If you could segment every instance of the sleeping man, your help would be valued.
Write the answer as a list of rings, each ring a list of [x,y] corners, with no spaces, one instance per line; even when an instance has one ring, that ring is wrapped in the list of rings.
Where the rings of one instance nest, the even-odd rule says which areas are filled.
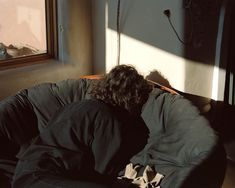
[[[96,188],[121,186],[117,184],[116,179],[119,171],[125,168],[131,157],[140,151],[145,146],[148,136],[148,130],[140,117],[142,107],[152,89],[145,79],[131,66],[121,65],[114,68],[101,80],[92,88],[91,93],[92,99],[76,102],[66,106],[57,113],[49,123],[48,128],[41,133],[21,156],[17,165],[13,182],[13,188],[56,188],[54,187],[69,188],[76,187],[87,188],[91,187]]]

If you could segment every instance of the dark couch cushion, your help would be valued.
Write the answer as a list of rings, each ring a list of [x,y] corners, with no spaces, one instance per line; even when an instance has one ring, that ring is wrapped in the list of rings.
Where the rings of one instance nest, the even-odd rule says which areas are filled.
[[[21,146],[26,143],[30,139],[38,134],[36,126],[37,124],[37,119],[32,106],[25,95],[25,91],[23,91],[13,96],[9,97],[4,100],[0,102],[0,137],[8,140],[20,146]],[[9,153],[9,148],[6,148],[6,153]]]
[[[66,80],[56,83],[44,83],[21,91],[16,94],[5,99],[0,102],[0,175],[0,187],[6,187],[10,186],[10,182],[17,162],[17,155],[25,150],[33,138],[39,134],[46,126],[48,122],[61,107],[72,102],[82,100],[80,99],[89,98],[88,91],[90,87],[90,81],[86,79],[81,79],[77,80]]]
[[[7,187],[11,178],[14,173],[14,171],[17,160],[16,156],[20,149],[20,148],[24,148],[30,139],[38,134],[37,125],[37,121],[36,116],[33,110],[32,106],[24,95],[24,91],[13,96],[11,96],[0,102],[0,149],[1,147],[0,154],[0,171],[1,183],[2,183],[1,187]]]

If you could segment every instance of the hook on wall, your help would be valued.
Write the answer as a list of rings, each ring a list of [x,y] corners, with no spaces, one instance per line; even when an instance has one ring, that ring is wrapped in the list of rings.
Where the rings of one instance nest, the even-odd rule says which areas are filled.
[[[171,20],[171,10],[169,9],[165,9],[163,12],[163,13],[167,18],[174,32],[178,39],[182,44],[187,45],[191,43],[193,38],[193,29],[192,16],[190,12],[191,30],[190,36],[188,41],[184,41],[183,38],[182,40],[175,28]],[[189,8],[191,8],[191,4],[192,0],[184,0],[187,1],[187,8],[189,5]]]
[[[171,14],[170,9],[166,9],[166,11],[165,9],[163,13],[169,18],[170,18],[170,12]]]

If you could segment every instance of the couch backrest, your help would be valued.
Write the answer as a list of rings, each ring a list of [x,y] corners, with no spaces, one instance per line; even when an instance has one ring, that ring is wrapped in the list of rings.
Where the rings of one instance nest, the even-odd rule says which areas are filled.
[[[78,80],[65,80],[58,83],[44,83],[28,89],[26,91],[27,98],[33,107],[34,113],[36,114],[37,120],[37,124],[39,131],[41,131],[46,127],[48,122],[59,109],[67,104],[84,99],[90,97],[87,93],[88,90],[90,85],[90,80],[84,79],[80,79]]]
[[[0,102],[0,133],[1,137],[6,137],[10,140],[20,145],[24,144],[30,138],[38,133],[37,131],[42,131],[46,126],[48,122],[59,109],[69,103],[81,100],[85,98],[89,98],[89,95],[87,94],[90,84],[90,80],[84,79],[80,79],[78,80],[66,80],[56,83],[45,83],[23,90],[19,92],[15,95],[11,96]]]
[[[23,151],[26,146],[30,143],[31,139],[37,135],[41,131],[46,127],[48,122],[59,109],[67,104],[87,98],[89,98],[88,92],[91,84],[91,80],[85,79],[81,79],[77,80],[66,80],[56,83],[45,83],[20,91],[15,95],[0,101],[0,172],[0,176],[4,176],[4,174],[8,176],[12,175],[14,171],[14,166],[17,160],[16,156],[19,152]]]

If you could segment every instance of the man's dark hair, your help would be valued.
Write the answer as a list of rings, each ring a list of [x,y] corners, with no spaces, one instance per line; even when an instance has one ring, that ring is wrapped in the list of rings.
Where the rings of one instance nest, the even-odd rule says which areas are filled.
[[[144,78],[142,75],[140,75],[134,67],[127,65],[118,65],[111,70],[108,74],[106,74],[104,78],[94,85],[91,91],[91,94],[94,98],[99,99],[114,106],[118,106],[124,108],[132,113],[140,113],[143,105],[145,103],[152,88]]]

